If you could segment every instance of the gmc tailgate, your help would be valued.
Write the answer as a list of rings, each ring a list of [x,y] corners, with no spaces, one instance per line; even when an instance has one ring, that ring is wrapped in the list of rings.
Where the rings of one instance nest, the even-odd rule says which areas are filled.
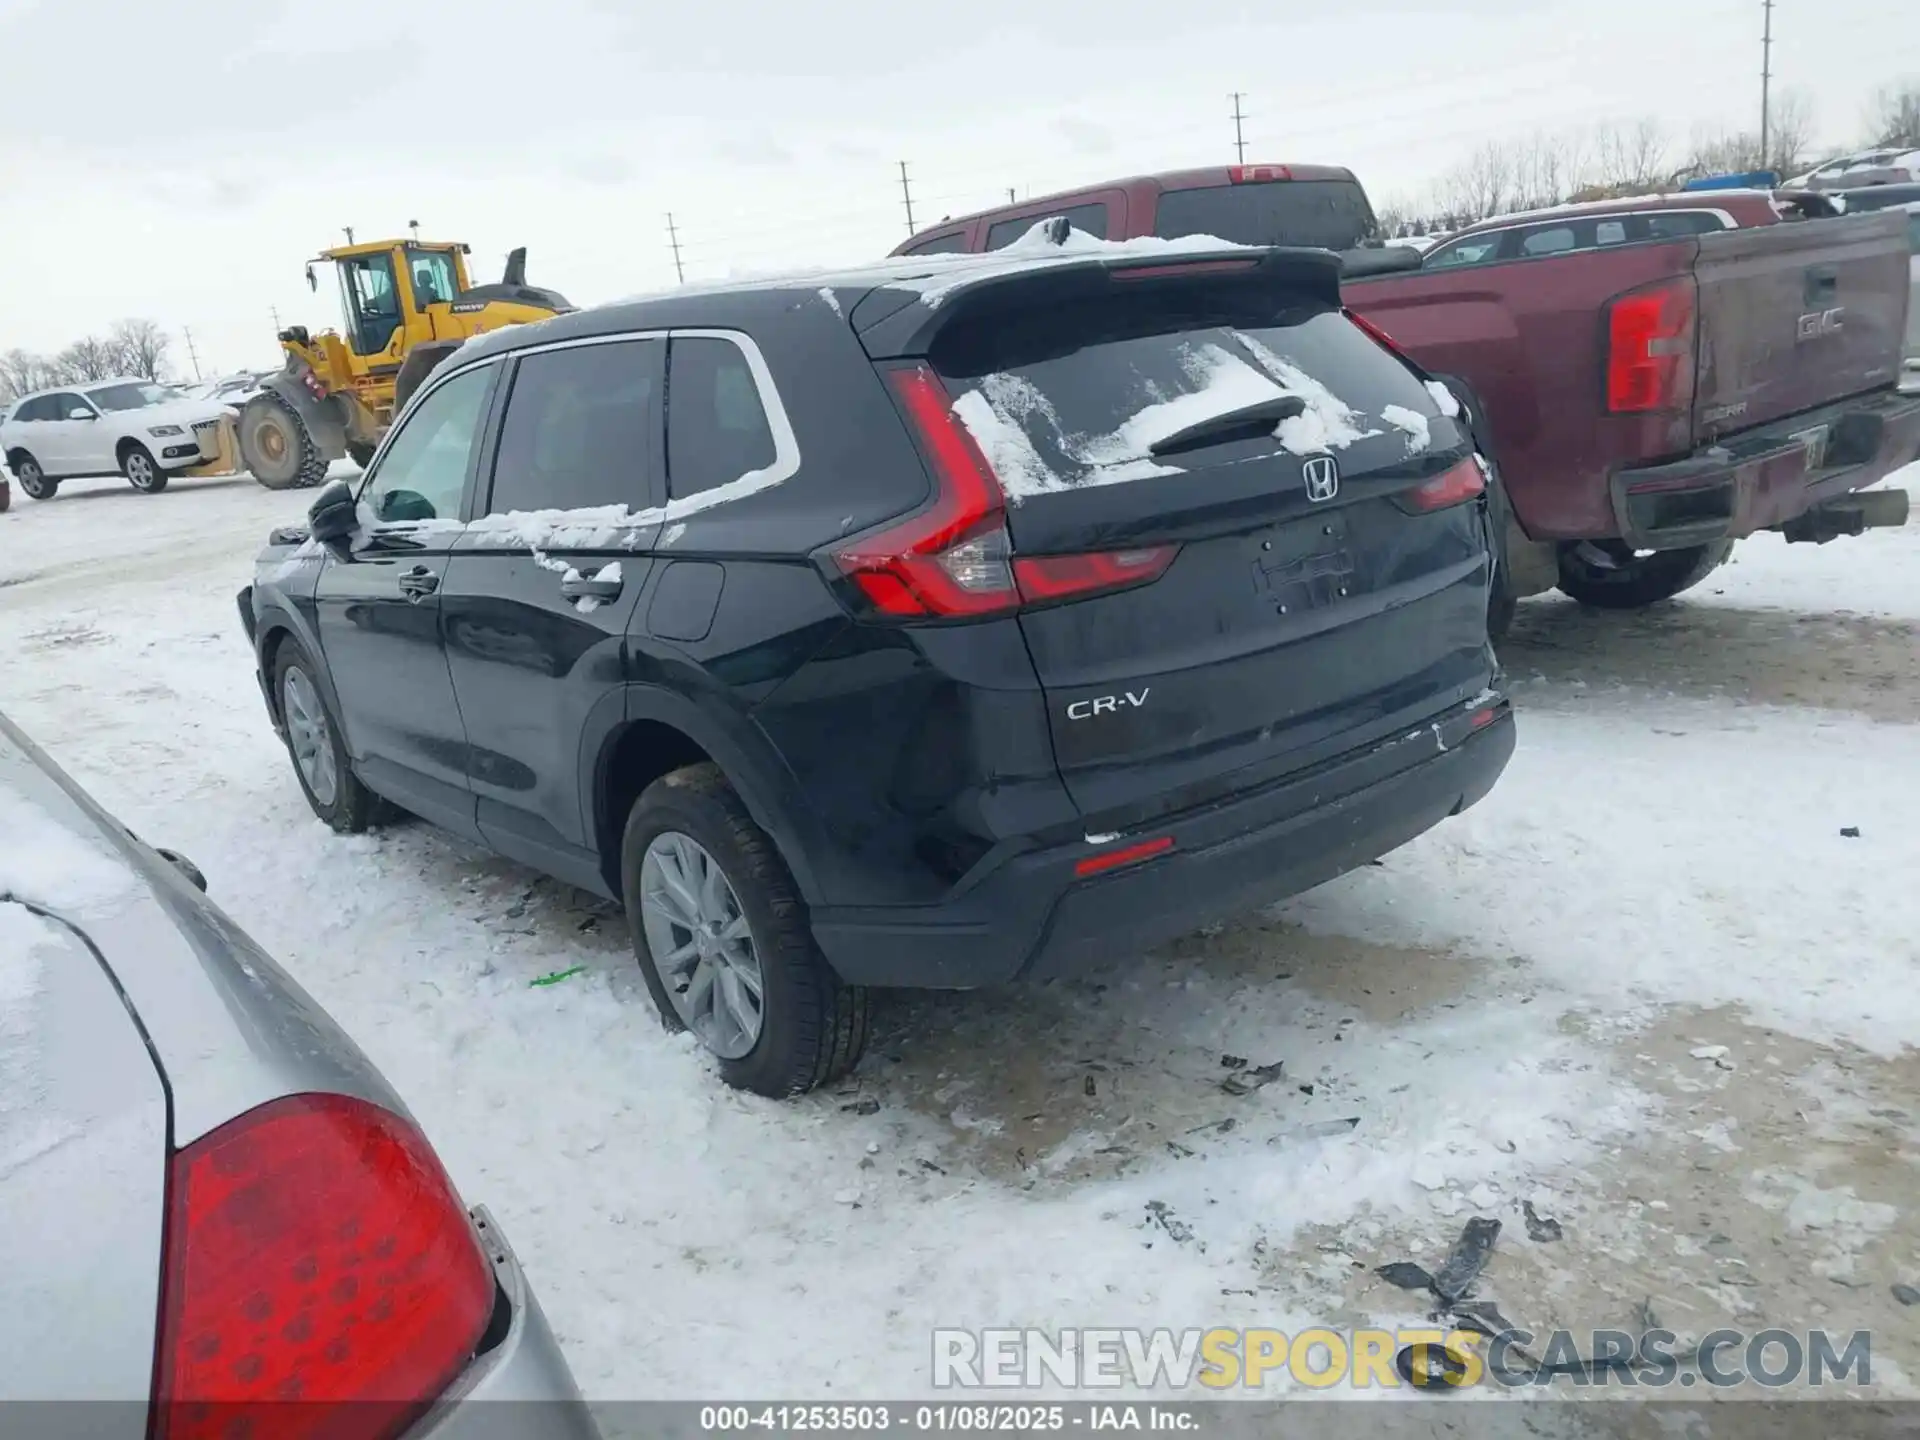
[[[1694,269],[1698,288],[1698,363],[1693,416],[1695,443],[1701,444],[1894,384],[1899,376],[1908,303],[1908,248],[1904,216],[1877,214],[1732,230],[1701,237]]]

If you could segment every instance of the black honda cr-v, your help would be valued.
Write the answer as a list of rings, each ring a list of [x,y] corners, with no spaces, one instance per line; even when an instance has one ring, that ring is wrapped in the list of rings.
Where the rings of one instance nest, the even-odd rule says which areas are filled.
[[[913,257],[847,273],[671,293],[499,331],[458,351],[419,391],[358,484],[321,491],[306,532],[278,532],[239,600],[269,710],[313,809],[336,830],[361,830],[389,803],[627,907],[640,969],[667,1023],[692,1028],[732,1083],[773,1096],[798,1093],[846,1071],[865,1044],[868,986],[971,987],[1113,962],[1220,915],[1302,891],[1400,845],[1485,795],[1511,755],[1514,728],[1486,635],[1490,563],[1485,468],[1446,395],[1341,310],[1336,259],[1322,252],[1091,241],[1056,226],[992,255]]]

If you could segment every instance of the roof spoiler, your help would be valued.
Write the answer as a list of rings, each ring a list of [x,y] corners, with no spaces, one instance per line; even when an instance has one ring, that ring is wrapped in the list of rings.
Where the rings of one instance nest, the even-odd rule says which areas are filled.
[[[1116,289],[1202,285],[1281,290],[1320,301],[1332,309],[1340,306],[1341,257],[1329,250],[1287,247],[1239,248],[1215,251],[1133,252],[1068,252],[1058,256],[995,264],[989,254],[977,264],[932,270],[924,279],[880,285],[854,306],[851,324],[874,359],[924,355],[939,332],[960,317],[974,318],[997,311],[1041,307],[1116,293]],[[1047,239],[1052,246],[1063,243],[1050,232],[1060,220],[1048,222]]]

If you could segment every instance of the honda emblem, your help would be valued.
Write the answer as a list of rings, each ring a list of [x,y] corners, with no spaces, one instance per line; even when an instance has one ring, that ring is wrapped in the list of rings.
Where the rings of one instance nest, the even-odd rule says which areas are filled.
[[[1332,499],[1338,494],[1339,474],[1337,463],[1331,455],[1317,455],[1303,461],[1303,475],[1308,497],[1311,502],[1324,502]]]

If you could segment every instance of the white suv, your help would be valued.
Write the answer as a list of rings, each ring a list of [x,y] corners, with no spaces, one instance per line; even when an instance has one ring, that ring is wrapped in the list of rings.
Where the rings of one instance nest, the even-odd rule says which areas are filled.
[[[50,499],[63,479],[120,474],[145,494],[164,490],[171,474],[218,458],[218,425],[229,409],[216,401],[183,399],[176,389],[135,377],[97,381],[29,395],[15,402],[0,423],[0,453],[29,498]]]

